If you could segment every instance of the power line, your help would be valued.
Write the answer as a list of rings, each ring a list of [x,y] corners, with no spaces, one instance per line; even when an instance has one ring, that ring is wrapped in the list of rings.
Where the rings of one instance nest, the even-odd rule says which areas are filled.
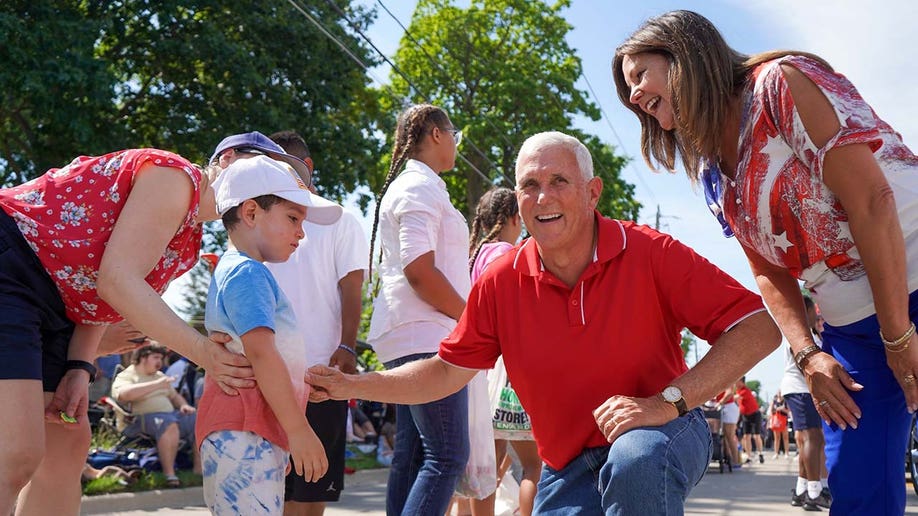
[[[417,95],[429,101],[429,96],[424,94],[411,80],[406,74],[376,47],[369,37],[364,34],[347,16],[339,7],[329,0],[325,2],[340,15],[356,33],[360,35],[392,68],[394,71],[404,79],[411,89],[415,91]],[[466,158],[464,154],[457,150],[458,157],[488,183],[494,184],[494,181],[488,176],[482,172]],[[468,139],[465,140],[487,161],[489,165],[498,170],[500,169]],[[405,98],[395,93],[389,87],[389,91],[397,98]],[[333,37],[326,31],[326,35]]]
[[[589,90],[595,99],[600,110],[601,116],[606,122],[611,131],[623,152],[626,156],[630,155],[618,133],[615,129],[604,109],[599,97],[593,88],[582,68],[581,70],[581,76],[584,80]],[[658,203],[655,194],[649,185],[633,166],[633,160],[630,160],[628,164],[640,182],[649,193],[654,203]]]
[[[448,77],[448,73],[423,47],[420,43],[405,26],[386,6],[382,0],[377,0],[377,2],[402,29],[407,39],[417,47],[434,67]],[[512,147],[514,146],[504,134],[495,127],[488,117],[484,119],[488,123],[495,132],[503,137],[506,143]],[[549,96],[561,112],[566,112],[557,96],[549,92]],[[602,165],[593,162],[601,175],[607,175],[606,171]],[[506,27],[509,28],[512,24],[512,15],[516,13],[514,9],[510,14]],[[592,87],[588,82],[588,86],[596,99],[598,104],[598,97],[592,89]],[[442,52],[449,54],[451,50],[444,48]],[[585,77],[581,65],[581,76]],[[599,108],[604,115],[604,112],[600,103]],[[639,180],[643,181],[642,177],[638,176]],[[613,127],[613,133],[617,136]],[[650,195],[653,197],[652,190]]]
[[[441,78],[447,79],[443,84],[453,84],[447,71],[440,63],[431,56],[409,30],[381,0],[376,1],[399,26],[408,40],[417,47],[435,69],[441,73]],[[515,148],[516,146],[502,131],[493,124],[489,117],[484,117],[483,119],[499,137],[500,136],[509,147]],[[476,146],[470,142],[479,155],[490,162],[493,167],[512,185],[514,182],[507,173],[498,167]],[[444,53],[449,54],[449,50],[444,48]],[[462,93],[457,88],[456,93]]]

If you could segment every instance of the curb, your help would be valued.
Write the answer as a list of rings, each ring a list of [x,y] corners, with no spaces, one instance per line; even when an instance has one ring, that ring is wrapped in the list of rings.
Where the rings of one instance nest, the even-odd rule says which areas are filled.
[[[136,510],[148,510],[156,508],[169,508],[178,509],[186,507],[204,507],[203,488],[198,486],[179,489],[157,490],[89,496],[83,496],[81,500],[81,509],[80,514],[86,515],[103,514]]]

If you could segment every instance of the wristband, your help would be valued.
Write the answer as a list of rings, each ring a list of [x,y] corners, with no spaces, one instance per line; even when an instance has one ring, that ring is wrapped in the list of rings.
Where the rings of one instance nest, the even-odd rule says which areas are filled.
[[[357,356],[355,349],[343,344],[339,344],[336,349],[343,350],[344,350],[348,352],[356,358]]]
[[[64,367],[65,371],[77,369],[85,371],[89,374],[89,382],[90,384],[94,382],[97,371],[95,366],[91,363],[86,361],[78,360],[66,360]]]

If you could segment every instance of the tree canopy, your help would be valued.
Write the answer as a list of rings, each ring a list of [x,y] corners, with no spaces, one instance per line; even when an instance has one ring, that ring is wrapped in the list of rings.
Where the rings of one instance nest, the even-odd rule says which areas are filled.
[[[304,136],[316,157],[318,186],[324,195],[339,199],[366,183],[366,171],[377,166],[381,148],[374,132],[379,104],[365,71],[289,2],[251,2],[239,0],[188,0],[87,2],[78,0],[13,0],[0,4],[0,60],[0,162],[0,184],[13,185],[65,164],[76,155],[104,153],[124,148],[148,146],[168,149],[203,164],[219,141],[228,134],[256,130],[269,134],[280,129],[294,129]],[[362,61],[373,66],[375,58],[338,12],[360,29],[370,25],[375,14],[346,0],[324,1],[301,7]]]
[[[596,137],[574,128],[573,119],[580,115],[596,121],[600,116],[599,108],[575,84],[581,73],[581,62],[564,38],[572,28],[561,13],[570,0],[561,0],[552,5],[524,0],[472,0],[468,8],[457,7],[449,0],[420,0],[394,59],[390,95],[381,94],[384,109],[401,111],[407,98],[412,103],[429,102],[444,108],[454,123],[465,135],[455,173],[444,175],[456,204],[468,212],[492,182],[513,187],[515,159],[520,146],[527,137],[540,131],[559,130],[579,137],[592,152],[596,175],[603,179],[605,186],[599,209],[608,216],[636,219],[640,206],[633,196],[633,186],[620,179],[620,171],[627,160],[614,154],[614,149]],[[379,175],[370,180],[375,188],[380,184],[386,167],[380,167]],[[390,138],[394,128],[388,127]]]

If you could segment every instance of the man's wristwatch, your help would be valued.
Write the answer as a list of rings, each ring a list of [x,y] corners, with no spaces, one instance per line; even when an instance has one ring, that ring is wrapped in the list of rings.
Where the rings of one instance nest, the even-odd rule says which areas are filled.
[[[97,371],[95,366],[91,363],[86,361],[78,360],[66,360],[64,370],[67,371],[77,369],[86,371],[89,375],[89,383],[91,384],[95,379],[96,373]]]
[[[673,405],[677,410],[680,417],[684,415],[688,412],[688,408],[683,396],[681,389],[675,386],[669,385],[662,392],[662,396],[665,401]]]

